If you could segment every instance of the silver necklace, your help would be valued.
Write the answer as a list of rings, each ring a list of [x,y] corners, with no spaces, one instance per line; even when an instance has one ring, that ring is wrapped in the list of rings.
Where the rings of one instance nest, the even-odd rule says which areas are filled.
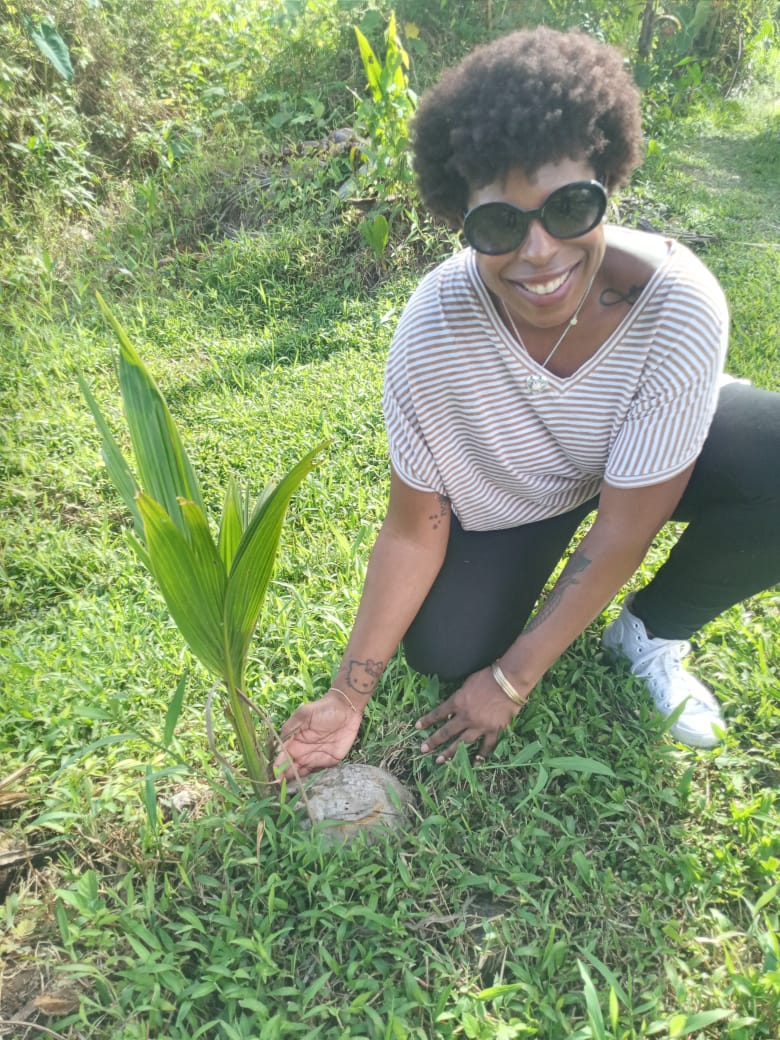
[[[540,367],[545,369],[563,341],[570,329],[577,324],[579,315],[594,283],[598,269],[592,276],[584,293],[572,316],[560,336]],[[549,381],[546,374],[530,374],[526,380],[526,386],[529,394],[538,394],[544,392],[549,386]],[[501,304],[512,330],[519,343],[527,350],[508,308],[502,299]]]

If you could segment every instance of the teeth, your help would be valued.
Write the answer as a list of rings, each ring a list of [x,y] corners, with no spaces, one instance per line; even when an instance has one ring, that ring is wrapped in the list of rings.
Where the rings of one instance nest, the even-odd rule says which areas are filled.
[[[559,288],[566,280],[568,276],[567,272],[555,279],[545,283],[537,283],[533,285],[521,283],[526,290],[536,295],[545,295],[553,292]]]

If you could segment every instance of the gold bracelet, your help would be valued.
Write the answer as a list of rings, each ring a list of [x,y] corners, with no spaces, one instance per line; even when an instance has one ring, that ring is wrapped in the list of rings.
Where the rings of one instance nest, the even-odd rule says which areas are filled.
[[[525,705],[527,698],[522,696],[509,681],[503,671],[497,658],[492,664],[491,667],[492,676],[504,693],[512,702],[521,707]]]
[[[327,692],[337,692],[347,702],[354,713],[359,714],[358,710],[347,695],[342,691],[335,687],[331,686]]]

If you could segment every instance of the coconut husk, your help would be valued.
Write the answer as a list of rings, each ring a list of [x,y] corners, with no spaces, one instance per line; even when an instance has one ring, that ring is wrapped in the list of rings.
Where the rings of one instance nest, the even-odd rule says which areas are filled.
[[[308,819],[302,826],[315,828],[327,843],[348,843],[361,834],[376,838],[384,832],[400,830],[409,822],[413,800],[411,793],[397,778],[387,771],[371,765],[347,763],[314,774],[298,784],[288,785],[293,792],[303,788],[300,810],[307,813]]]

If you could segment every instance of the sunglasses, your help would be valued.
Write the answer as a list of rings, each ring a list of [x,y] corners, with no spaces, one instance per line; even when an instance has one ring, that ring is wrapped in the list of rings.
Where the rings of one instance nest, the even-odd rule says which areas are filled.
[[[532,220],[538,219],[547,233],[558,239],[568,239],[586,234],[600,222],[606,210],[608,197],[604,186],[596,181],[580,181],[565,185],[552,192],[538,209],[525,210],[506,202],[490,202],[476,206],[466,213],[463,226],[463,234],[468,243],[478,252],[491,255],[498,255],[512,252],[519,247],[525,238]]]

